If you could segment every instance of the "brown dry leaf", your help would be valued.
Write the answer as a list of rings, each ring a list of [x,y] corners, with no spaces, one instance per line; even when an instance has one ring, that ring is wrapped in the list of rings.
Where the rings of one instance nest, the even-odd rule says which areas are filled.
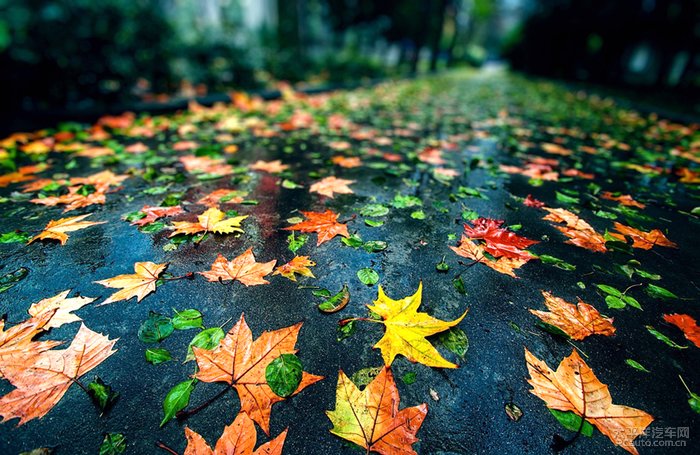
[[[285,264],[277,267],[273,273],[273,275],[281,275],[293,281],[296,281],[296,274],[308,277],[315,278],[312,272],[309,268],[314,266],[317,264],[310,260],[308,256],[295,256],[292,260]]]
[[[241,412],[245,413],[262,428],[265,433],[269,435],[269,426],[271,409],[274,404],[285,399],[275,394],[266,382],[265,371],[270,362],[285,353],[293,354],[297,352],[295,346],[302,323],[276,330],[263,332],[254,342],[251,331],[242,315],[240,319],[214,350],[209,350],[193,347],[193,351],[199,370],[194,377],[203,382],[225,382],[237,390],[241,404]],[[301,381],[293,395],[298,393],[308,386],[324,378],[303,372]]]
[[[252,170],[262,171],[270,173],[280,173],[288,169],[289,165],[282,164],[281,160],[276,160],[268,162],[259,160],[249,166],[249,169]]]
[[[318,233],[317,242],[317,246],[332,239],[337,235],[345,237],[349,237],[349,233],[347,229],[347,225],[337,222],[338,215],[329,210],[322,213],[316,212],[300,212],[308,219],[292,226],[283,229],[308,233],[313,232]]]
[[[519,278],[515,275],[514,270],[519,268],[529,261],[519,258],[515,258],[501,257],[496,260],[492,260],[484,255],[484,247],[476,244],[463,235],[459,244],[457,247],[449,246],[453,251],[460,256],[468,258],[481,263],[501,273],[506,274],[514,278]]]
[[[251,247],[243,253],[229,262],[223,255],[219,254],[217,258],[212,265],[210,271],[197,272],[207,278],[210,282],[236,280],[247,286],[263,285],[270,283],[263,277],[271,273],[277,261],[274,260],[264,263],[256,262]]]
[[[603,199],[615,201],[625,206],[637,207],[638,208],[643,209],[647,206],[633,199],[631,195],[622,194],[617,196],[612,193],[608,191],[604,192],[600,193],[600,197]]]
[[[136,296],[138,303],[146,296],[156,290],[156,283],[159,278],[160,274],[164,271],[168,264],[156,264],[152,262],[138,262],[134,264],[135,274],[127,274],[119,275],[109,279],[94,282],[110,288],[121,288],[121,290],[113,294],[106,300],[99,305],[103,305],[122,300],[127,300]]]
[[[130,177],[127,175],[118,175],[108,170],[85,177],[76,177],[70,179],[70,185],[92,185],[97,187],[102,186],[110,187],[118,185]]]
[[[615,221],[614,226],[616,231],[621,234],[611,233],[609,234],[623,242],[625,242],[625,236],[631,237],[633,241],[633,247],[648,250],[656,245],[666,247],[677,248],[677,245],[666,238],[664,234],[659,229],[654,229],[649,232],[642,231],[629,226],[624,225]]]
[[[592,226],[582,219],[568,210],[559,208],[554,209],[552,208],[544,207],[542,208],[550,213],[542,219],[559,223],[564,223],[566,226],[554,226],[557,229],[570,239],[566,242],[596,252],[606,252],[605,238],[594,230]]]
[[[538,317],[544,322],[558,328],[564,332],[574,340],[582,340],[588,336],[599,334],[597,335],[613,336],[616,330],[612,323],[614,319],[602,317],[598,311],[592,306],[578,299],[578,305],[571,304],[561,298],[554,296],[550,293],[545,291],[541,291],[549,312],[541,311],[530,309],[529,311]]]
[[[652,416],[641,410],[613,403],[607,386],[599,381],[592,371],[574,349],[571,355],[563,360],[555,372],[525,349],[525,356],[530,377],[528,381],[533,388],[530,392],[544,401],[548,408],[566,412],[571,411],[583,418],[597,428],[615,444],[636,455],[638,454],[633,442],[636,437],[643,433],[647,426],[654,420]]]
[[[0,378],[4,377],[3,371],[6,364],[6,360],[15,361],[19,358],[25,358],[32,357],[42,352],[54,348],[62,343],[58,341],[34,341],[33,339],[43,332],[48,330],[47,326],[55,314],[56,310],[49,310],[22,322],[4,331],[5,323],[4,318],[0,320]]]
[[[41,172],[49,166],[43,165],[31,165],[29,166],[24,166],[17,169],[17,171],[8,174],[0,175],[0,188],[6,187],[11,184],[31,180],[36,178],[33,174]]]
[[[353,194],[353,192],[348,185],[356,182],[353,180],[339,179],[334,176],[329,176],[311,185],[308,191],[312,193],[314,192],[330,198],[334,198],[334,194]]]
[[[257,440],[257,436],[254,424],[248,415],[244,413],[239,413],[232,424],[225,427],[223,432],[213,451],[202,436],[186,427],[185,432],[187,440],[187,446],[183,455],[281,455],[285,439],[287,434],[287,430],[285,430],[273,440],[261,445],[256,451],[254,448]]]
[[[205,156],[199,157],[192,155],[179,157],[179,160],[184,166],[187,171],[191,173],[202,173],[223,176],[233,174],[233,166],[226,163],[225,159],[221,158],[213,158]]]
[[[85,195],[77,193],[83,186],[79,185],[68,187],[68,193],[58,196],[51,196],[43,198],[39,198],[31,199],[30,202],[41,205],[50,206],[65,205],[64,212],[70,211],[96,204],[104,204],[106,200],[106,192],[109,187],[103,186],[96,186],[94,192]]]
[[[182,214],[184,212],[180,206],[164,207],[157,207],[145,205],[140,211],[146,215],[146,216],[140,219],[136,220],[131,223],[132,225],[143,226],[151,223],[162,217],[170,217]]]
[[[107,223],[105,222],[99,222],[81,221],[93,214],[80,215],[80,216],[64,218],[57,220],[51,220],[46,226],[42,232],[32,238],[28,243],[31,243],[37,240],[49,239],[58,240],[61,245],[65,245],[69,237],[68,232],[72,232],[92,226]]]
[[[240,194],[244,193],[233,189],[223,188],[215,190],[198,200],[196,204],[201,204],[211,208],[211,207],[215,207],[220,203],[224,203],[237,204],[243,202],[244,198]],[[220,201],[224,198],[226,198],[225,202]],[[232,195],[232,197],[228,196]]]
[[[73,312],[92,302],[97,299],[82,296],[71,298],[66,298],[71,291],[70,289],[62,292],[52,297],[44,299],[31,305],[27,313],[34,317],[39,317],[45,313],[50,312],[54,315],[45,326],[45,330],[51,328],[56,328],[69,323],[81,321],[81,318],[71,312]]]
[[[676,326],[684,333],[684,336],[696,346],[700,349],[700,327],[697,323],[696,320],[689,315],[685,314],[664,314],[663,319],[667,322]]]
[[[238,216],[225,219],[225,213],[215,208],[210,208],[198,216],[198,222],[177,221],[173,223],[174,231],[168,236],[171,237],[181,234],[192,235],[205,232],[211,232],[223,234],[228,234],[236,232],[241,233],[245,232],[240,226],[242,221],[249,217],[248,215]]]
[[[346,157],[341,155],[337,155],[331,158],[332,163],[344,168],[353,168],[358,167],[362,165],[362,160],[358,157]]]
[[[36,418],[40,418],[50,411],[60,400],[74,382],[101,363],[115,352],[112,348],[118,339],[111,340],[104,336],[89,329],[82,323],[80,329],[68,348],[63,350],[49,350],[29,358],[13,358],[14,362],[6,362],[3,371],[4,376],[16,389],[0,398],[0,413],[3,417],[3,421],[19,418],[18,426]]]
[[[420,428],[427,414],[427,404],[423,404],[399,410],[400,396],[391,370],[385,366],[375,378],[362,391],[340,370],[336,390],[336,406],[334,410],[325,412],[333,424],[331,433],[365,448],[367,453],[374,452],[386,455],[415,455],[412,445],[418,441],[416,434]]]

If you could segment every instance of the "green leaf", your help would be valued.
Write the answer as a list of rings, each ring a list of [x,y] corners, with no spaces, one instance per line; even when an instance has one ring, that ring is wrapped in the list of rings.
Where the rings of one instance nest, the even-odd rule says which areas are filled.
[[[135,211],[124,215],[122,217],[125,221],[132,222],[143,218],[146,217],[146,213],[139,211]]]
[[[408,372],[402,376],[402,382],[407,385],[411,385],[415,383],[417,379],[417,376],[415,372]]]
[[[646,373],[650,373],[651,372],[638,362],[632,359],[626,359],[625,362],[626,364],[635,369]]]
[[[452,282],[453,286],[457,292],[463,295],[467,294],[466,288],[463,280],[461,276],[458,277],[453,279]]]
[[[558,191],[555,191],[555,193],[557,201],[562,202],[566,204],[578,204],[580,201],[580,199],[575,197],[568,196]]]
[[[645,287],[645,292],[650,296],[654,298],[670,300],[668,299],[678,299],[678,296],[666,289],[662,287],[652,284],[648,284],[646,288]]]
[[[287,238],[288,248],[292,253],[296,253],[299,249],[305,245],[308,239],[308,235],[302,235],[296,236],[293,231]]]
[[[411,213],[411,218],[419,220],[423,220],[426,219],[426,216],[423,210],[418,210]]]
[[[363,241],[358,234],[352,234],[348,237],[343,237],[341,238],[341,242],[345,245],[353,248],[357,248],[363,245]]]
[[[652,326],[647,325],[646,328],[654,337],[663,342],[669,346],[678,349],[685,349],[689,346],[683,346],[676,343],[667,336],[657,330]]]
[[[479,216],[479,215],[475,210],[464,208],[461,213],[461,217],[465,220],[471,221],[475,220],[480,217]]]
[[[104,438],[100,446],[99,451],[99,455],[119,455],[125,452],[126,448],[126,439],[124,435],[119,433],[106,433]]]
[[[642,310],[642,308],[639,302],[634,298],[628,295],[623,295],[622,298],[625,304],[629,305],[635,308]]]
[[[368,204],[361,209],[360,210],[360,215],[367,217],[380,217],[385,215],[389,213],[389,208],[381,204],[372,203],[374,204]]]
[[[622,297],[622,292],[611,286],[606,285],[602,284],[595,284],[599,289],[605,293],[619,298]]]
[[[333,313],[342,310],[346,306],[350,299],[350,294],[346,283],[339,292],[334,295],[334,296],[318,305],[319,310],[325,313]]]
[[[624,301],[617,297],[613,295],[608,295],[605,297],[605,301],[609,308],[614,309],[620,309],[625,308],[626,304]]]
[[[444,260],[444,256],[440,262],[436,264],[436,270],[440,272],[447,272],[449,269],[449,264],[447,264]]]
[[[352,375],[350,379],[355,384],[359,387],[363,387],[369,384],[381,371],[381,367],[368,367],[359,370]]]
[[[202,317],[201,312],[195,309],[189,309],[179,312],[175,310],[175,315],[172,319],[172,323],[174,328],[178,330],[185,330],[193,328],[203,328]]]
[[[14,231],[0,234],[0,244],[17,243],[27,243],[33,236],[27,232],[19,231]]]
[[[0,293],[4,292],[11,288],[28,275],[29,271],[26,267],[20,267],[14,271],[6,274],[0,277]]]
[[[160,424],[160,428],[163,426],[169,421],[174,418],[177,412],[187,407],[189,403],[190,396],[196,383],[196,378],[179,383],[170,389],[163,402],[164,417]]]
[[[367,226],[374,227],[378,227],[383,226],[385,222],[383,220],[381,221],[377,220],[365,219],[364,222]]]
[[[119,393],[113,391],[111,387],[103,382],[97,375],[94,380],[88,384],[87,388],[90,396],[94,404],[103,412],[107,411],[115,403],[119,396]]]
[[[290,180],[286,179],[285,178],[282,182],[282,187],[288,189],[294,189],[301,188],[302,186]]]
[[[369,286],[376,284],[379,280],[379,276],[377,272],[370,268],[363,268],[357,271],[357,276],[362,283]]]
[[[692,410],[697,413],[700,414],[700,395],[696,394],[692,392],[689,392],[690,399],[689,397],[688,402],[688,403]]]
[[[219,327],[214,327],[212,328],[206,329],[198,333],[189,343],[185,362],[194,360],[194,355],[191,347],[196,347],[204,349],[214,349],[225,336],[225,332]]]
[[[362,246],[366,251],[371,253],[375,252],[379,252],[384,250],[388,247],[387,242],[383,241],[371,240],[373,241],[368,241],[363,244]]]
[[[170,335],[174,331],[174,327],[172,323],[171,319],[161,314],[150,311],[148,319],[142,323],[138,331],[138,336],[140,340],[146,343],[154,343],[162,341]]]
[[[172,356],[168,350],[161,348],[148,348],[145,352],[145,357],[148,362],[154,365],[156,365],[172,360]]]
[[[164,222],[159,221],[155,221],[153,222],[145,225],[139,228],[140,231],[146,233],[155,233],[159,232],[164,229],[166,225]]]
[[[422,201],[418,198],[414,196],[397,194],[394,198],[392,202],[393,207],[398,208],[405,208],[417,206],[422,206]]]
[[[265,372],[265,377],[268,385],[275,394],[284,398],[291,396],[295,392],[301,381],[303,368],[302,363],[295,354],[282,354],[267,365]]]
[[[581,427],[581,432],[584,436],[591,437],[594,431],[594,427],[588,422],[584,420],[582,424],[582,418],[578,415],[571,411],[565,412],[553,409],[549,409],[549,410],[559,422],[562,426],[571,431],[577,432]]]
[[[339,342],[351,336],[355,332],[356,328],[356,320],[352,320],[344,324],[339,323],[337,327],[337,341]]]
[[[538,320],[536,324],[539,328],[553,335],[561,337],[568,340],[570,336],[558,327],[551,324],[546,323],[542,321]]]
[[[572,271],[576,270],[576,266],[558,258],[548,255],[541,255],[537,257],[544,263],[553,265],[558,268],[568,271]]]
[[[469,341],[464,331],[457,327],[453,327],[448,330],[435,335],[435,340],[457,356],[459,356],[463,361],[467,353],[469,346]]]

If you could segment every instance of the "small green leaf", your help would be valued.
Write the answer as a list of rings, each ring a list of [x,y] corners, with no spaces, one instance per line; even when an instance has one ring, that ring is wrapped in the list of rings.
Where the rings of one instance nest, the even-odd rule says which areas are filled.
[[[287,238],[288,248],[292,253],[296,253],[299,249],[305,245],[308,239],[308,235],[302,235],[296,236],[293,231]]]
[[[626,364],[635,369],[646,373],[650,373],[651,372],[638,362],[632,359],[626,359],[625,362]]]
[[[148,319],[142,323],[138,331],[138,336],[140,340],[146,343],[154,343],[162,341],[170,335],[174,330],[174,328],[171,319],[161,314],[150,311]]]
[[[568,271],[572,271],[576,270],[576,266],[560,259],[549,255],[541,255],[537,257],[544,263],[553,265],[558,268]]]
[[[642,310],[642,308],[639,302],[634,298],[628,295],[622,295],[622,299],[624,302],[626,304],[638,309]]]
[[[417,376],[415,372],[408,372],[402,376],[402,382],[407,385],[411,385],[415,383],[417,379]]]
[[[200,332],[190,341],[185,361],[186,362],[194,360],[194,355],[191,347],[196,347],[204,349],[214,349],[225,336],[225,332],[219,327],[215,327],[206,329]]]
[[[179,383],[170,389],[163,402],[164,417],[160,424],[160,428],[164,425],[173,418],[174,418],[177,412],[188,406],[191,394],[194,389],[196,378]]]
[[[334,295],[334,296],[318,305],[319,310],[325,313],[333,313],[342,310],[348,303],[350,299],[350,294],[346,283],[339,292]]]
[[[348,237],[343,237],[341,238],[341,242],[345,245],[354,248],[358,248],[363,245],[363,241],[358,234],[352,234]]]
[[[98,376],[93,381],[89,383],[87,387],[89,395],[92,399],[94,404],[103,412],[107,411],[115,403],[119,396],[119,393],[113,391],[111,387],[103,382]]]
[[[448,330],[435,335],[435,338],[438,343],[442,345],[450,351],[458,356],[459,356],[463,361],[467,353],[469,346],[469,341],[464,331],[457,327],[453,327]]]
[[[368,367],[359,370],[352,375],[350,379],[355,384],[359,387],[363,387],[369,384],[381,371],[381,367]]]
[[[617,297],[613,295],[608,295],[605,297],[605,301],[609,308],[614,309],[620,309],[625,308],[626,304],[624,301]]]
[[[364,284],[370,286],[375,284],[379,281],[379,276],[377,272],[370,268],[363,268],[357,271],[357,275],[358,279]]]
[[[345,323],[339,323],[337,327],[337,341],[339,342],[351,336],[355,332],[356,328],[356,320],[352,320]]]
[[[413,212],[410,214],[411,218],[419,220],[423,220],[426,219],[426,216],[423,210],[417,210]]]
[[[463,280],[461,276],[457,276],[459,277],[453,279],[452,282],[453,286],[457,292],[463,295],[467,294],[466,288]]]
[[[178,330],[185,330],[193,328],[203,328],[202,317],[201,312],[195,309],[189,309],[179,312],[175,310],[175,315],[172,319],[172,323],[174,328]]]
[[[650,296],[654,298],[665,299],[678,299],[678,296],[666,289],[662,287],[652,284],[648,284],[646,288],[645,287],[645,292]]]
[[[379,227],[384,225],[386,223],[382,220],[377,220],[365,219],[364,222],[367,226],[374,227]]]
[[[124,435],[119,433],[106,433],[104,438],[100,446],[99,451],[99,455],[119,455],[124,453],[126,449],[126,439]]]
[[[172,360],[172,356],[168,350],[161,348],[148,348],[145,352],[145,357],[148,362],[154,365],[156,365]]]
[[[596,288],[597,287],[602,291],[607,294],[612,295],[619,298],[622,296],[622,292],[611,286],[606,285],[602,284],[596,284]]]
[[[366,251],[371,253],[378,252],[385,250],[386,250],[387,246],[387,242],[383,241],[379,241],[373,240],[374,241],[369,241],[365,242],[362,246]]]
[[[159,232],[164,229],[166,225],[164,222],[159,221],[155,221],[151,223],[143,226],[139,228],[140,231],[146,233],[155,233]]]
[[[584,420],[582,424],[582,418],[578,415],[571,411],[565,412],[553,409],[549,409],[549,410],[559,422],[562,426],[571,431],[577,432],[581,427],[581,432],[584,436],[591,437],[594,431],[594,427],[588,422]]]
[[[301,362],[295,354],[282,354],[267,365],[265,372],[265,377],[268,385],[275,394],[284,398],[291,396],[295,392],[301,381],[302,377],[303,367]]]
[[[389,213],[389,208],[381,204],[372,203],[374,204],[368,204],[360,210],[360,215],[367,217],[380,217],[385,215]]]
[[[449,264],[445,263],[444,256],[440,262],[436,264],[436,270],[440,272],[447,272],[449,269]]]
[[[4,292],[11,288],[28,275],[29,271],[26,267],[21,267],[11,272],[6,274],[0,277],[0,293]]]
[[[27,243],[33,236],[27,232],[19,231],[14,231],[0,234],[0,244],[17,243]]]
[[[646,328],[654,337],[663,342],[669,346],[678,349],[685,349],[689,346],[683,346],[676,343],[667,336],[657,330],[652,326],[647,325]]]

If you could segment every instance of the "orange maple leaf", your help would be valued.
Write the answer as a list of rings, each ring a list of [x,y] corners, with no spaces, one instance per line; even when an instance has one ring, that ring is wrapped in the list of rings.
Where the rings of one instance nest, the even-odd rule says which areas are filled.
[[[334,176],[329,176],[311,185],[308,192],[314,192],[330,198],[334,198],[334,194],[353,194],[353,192],[348,185],[354,183],[355,180],[339,179]]]
[[[545,304],[550,311],[548,312],[530,309],[529,311],[538,317],[544,322],[558,328],[564,332],[574,340],[582,340],[588,336],[596,334],[610,336],[614,334],[616,330],[612,324],[613,318],[604,318],[600,314],[594,307],[578,299],[578,305],[571,304],[561,298],[554,296],[550,293],[545,291],[541,291],[545,300]]]
[[[146,215],[145,217],[135,220],[131,223],[132,225],[143,226],[151,223],[162,217],[169,217],[179,215],[185,213],[180,206],[164,207],[146,205],[139,211]]]
[[[219,254],[212,265],[210,271],[197,272],[207,278],[210,282],[236,280],[247,286],[261,285],[270,283],[263,277],[271,273],[276,263],[276,259],[262,264],[256,261],[251,247],[244,252],[229,262],[223,255]]]
[[[631,237],[633,241],[633,247],[648,250],[652,248],[655,245],[674,248],[678,248],[676,244],[666,238],[664,234],[658,229],[654,229],[649,232],[642,231],[629,226],[624,225],[615,221],[614,226],[616,231],[621,234],[610,233],[610,235],[624,242],[626,241],[625,236]]]
[[[385,455],[416,455],[411,445],[418,441],[416,434],[427,414],[427,404],[423,404],[399,410],[400,397],[391,370],[385,366],[375,378],[362,391],[340,370],[336,391],[336,406],[334,410],[325,412],[333,424],[331,433],[356,444],[366,449],[366,453],[375,452]]]
[[[542,219],[559,223],[564,223],[566,226],[554,226],[557,229],[570,239],[566,242],[596,252],[606,252],[605,238],[594,230],[592,226],[582,219],[568,210],[559,208],[554,209],[552,208],[544,207],[542,208],[550,213]]]
[[[223,382],[232,386],[238,393],[241,404],[241,412],[245,412],[269,435],[270,416],[272,405],[285,399],[273,393],[266,380],[265,373],[268,364],[283,354],[293,354],[297,352],[295,346],[302,323],[276,330],[264,332],[253,342],[252,333],[242,314],[240,319],[214,350],[209,350],[193,347],[193,351],[199,370],[194,377],[203,382]],[[324,378],[303,372],[301,381],[294,394],[298,393],[308,386]]]
[[[529,261],[521,258],[511,258],[503,256],[495,260],[490,259],[484,255],[484,247],[473,242],[467,237],[463,235],[459,244],[457,247],[451,246],[449,247],[457,254],[481,263],[501,273],[506,274],[514,278],[519,278],[515,275],[514,270],[519,268]]]
[[[156,290],[156,283],[161,273],[164,271],[168,264],[156,264],[152,262],[138,262],[134,264],[135,274],[125,274],[94,282],[110,288],[121,288],[121,290],[113,294],[99,305],[103,305],[122,300],[127,300],[135,296],[137,297],[137,302],[139,302],[146,296]]]
[[[349,233],[347,229],[347,225],[337,222],[338,215],[329,210],[322,213],[316,212],[300,212],[308,219],[301,222],[285,228],[282,230],[290,230],[308,233],[313,232],[318,233],[317,246],[332,239],[337,235],[345,237],[349,237]]]
[[[64,218],[57,220],[51,220],[46,226],[43,231],[32,238],[28,243],[31,243],[37,240],[50,239],[58,240],[61,245],[65,245],[69,237],[68,232],[72,232],[92,226],[107,223],[105,222],[99,222],[81,221],[93,214],[80,215],[80,216]]]
[[[570,410],[596,427],[614,443],[631,453],[637,455],[637,450],[633,444],[634,439],[644,432],[645,428],[654,420],[652,416],[641,410],[613,403],[607,386],[599,381],[592,371],[574,349],[571,355],[563,360],[555,372],[525,349],[525,356],[530,377],[528,381],[533,388],[529,391],[546,402],[548,408],[566,412]]]
[[[238,194],[243,193],[236,190],[225,188],[221,188],[213,191],[207,195],[198,200],[197,203],[204,205],[208,207],[216,207],[220,203],[223,198],[227,198],[226,199],[225,203],[235,204],[243,202],[244,198]],[[229,197],[230,194],[233,197]]]
[[[212,174],[222,176],[228,175],[233,173],[233,166],[227,164],[223,158],[213,158],[204,156],[200,157],[192,155],[179,157],[179,160],[184,166],[187,171],[191,173],[199,173]]]
[[[262,445],[256,450],[254,450],[257,439],[255,427],[253,422],[247,414],[243,413],[239,413],[232,424],[226,426],[213,451],[202,436],[187,427],[185,429],[185,435],[187,439],[187,446],[183,455],[281,455],[285,439],[287,434],[287,430],[285,430],[272,440]]]
[[[7,330],[4,330],[5,322],[4,318],[0,320],[0,378],[5,377],[3,372],[7,360],[14,362],[21,358],[27,358],[32,357],[42,352],[54,348],[62,343],[58,341],[34,341],[35,337],[49,329],[48,325],[53,317],[57,310],[53,309],[41,313],[36,316],[15,325]]]
[[[50,411],[60,400],[75,381],[101,363],[115,352],[112,348],[118,339],[111,340],[107,337],[91,330],[83,324],[67,349],[45,351],[29,359],[17,357],[14,362],[6,363],[3,369],[4,376],[16,388],[0,399],[0,413],[3,417],[3,421],[19,418],[18,426],[36,418],[40,418]]]
[[[34,317],[39,317],[43,314],[51,312],[52,316],[46,325],[44,325],[44,330],[51,328],[57,328],[65,324],[81,321],[81,318],[72,313],[97,299],[85,297],[80,296],[71,298],[67,297],[71,290],[69,289],[49,298],[43,299],[31,305],[27,313]]]
[[[310,260],[308,256],[296,256],[286,264],[277,267],[273,273],[273,275],[281,275],[295,282],[296,280],[295,274],[315,278],[309,267],[313,267],[317,264]]]
[[[625,206],[637,207],[638,208],[643,209],[647,206],[633,199],[631,195],[622,194],[615,196],[612,192],[606,191],[600,194],[601,198],[608,200],[616,201]]]
[[[106,186],[106,187],[119,185],[119,184],[130,177],[127,175],[118,175],[108,170],[107,170],[85,177],[75,177],[70,179],[70,185],[83,185]]]
[[[332,163],[344,168],[353,168],[358,167],[362,165],[361,159],[358,157],[346,157],[341,155],[337,155],[331,158]]]
[[[663,319],[667,322],[676,326],[684,333],[684,336],[696,346],[700,349],[700,327],[697,323],[696,320],[689,315],[685,314],[664,314]]]
[[[276,160],[268,162],[259,160],[249,166],[249,169],[252,170],[262,171],[270,173],[280,173],[288,169],[289,165],[282,164],[281,160]]]

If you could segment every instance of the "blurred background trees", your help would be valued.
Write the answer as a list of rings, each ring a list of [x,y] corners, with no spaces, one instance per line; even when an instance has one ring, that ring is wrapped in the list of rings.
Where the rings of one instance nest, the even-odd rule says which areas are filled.
[[[697,90],[700,85],[700,2],[693,0],[628,0],[620,2],[599,0],[59,0],[0,0],[0,83],[3,93],[2,109],[7,112],[36,112],[59,108],[77,110],[129,105],[139,101],[164,101],[233,90],[270,88],[282,80],[294,83],[331,84],[355,83],[374,78],[408,75],[462,65],[479,66],[488,61],[507,58],[515,69],[540,75],[657,90]]]

